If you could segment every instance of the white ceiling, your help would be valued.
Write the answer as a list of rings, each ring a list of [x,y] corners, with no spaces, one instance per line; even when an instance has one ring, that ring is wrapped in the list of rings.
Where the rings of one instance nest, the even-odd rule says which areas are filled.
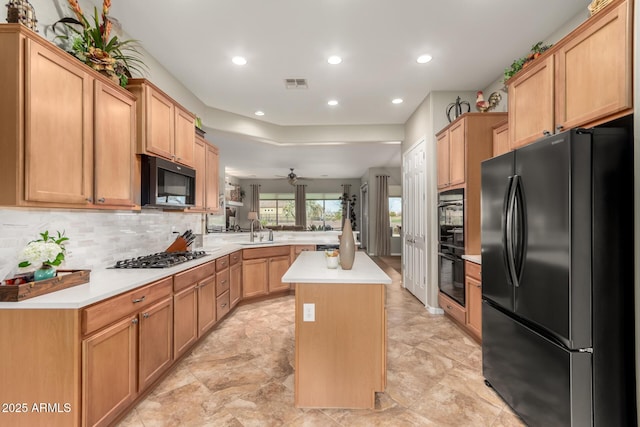
[[[113,1],[111,12],[130,36],[140,41],[143,47],[207,106],[279,126],[309,126],[403,124],[429,92],[445,90],[474,91],[492,84],[513,60],[526,54],[533,44],[547,37],[587,7],[589,0],[456,0],[440,1],[418,0],[185,0],[177,2],[151,0]],[[291,166],[304,176],[359,177],[367,167],[400,166],[399,145],[293,146],[280,147],[237,135],[215,134],[215,142],[220,148],[222,161],[240,177],[252,175],[262,178],[285,175]],[[308,89],[285,90],[284,78],[304,78],[308,80]],[[246,56],[248,64],[240,67],[230,61],[234,55]],[[434,58],[429,64],[418,64],[415,59],[425,52]],[[327,59],[331,54],[343,57],[342,65],[328,65]],[[336,99],[341,103],[335,107],[327,106],[328,99]],[[404,98],[403,104],[393,105],[391,100],[397,97]],[[266,114],[258,119],[253,113],[258,109]],[[204,122],[207,128],[215,128],[215,124]]]

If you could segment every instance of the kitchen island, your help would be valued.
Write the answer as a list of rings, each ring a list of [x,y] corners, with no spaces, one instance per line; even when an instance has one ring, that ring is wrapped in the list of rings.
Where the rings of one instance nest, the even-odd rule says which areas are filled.
[[[352,270],[328,269],[323,251],[302,253],[282,278],[283,282],[295,283],[295,403],[296,407],[335,408],[375,408],[375,392],[385,391],[386,383],[386,330],[385,285],[391,284],[391,280],[364,252],[357,252]]]

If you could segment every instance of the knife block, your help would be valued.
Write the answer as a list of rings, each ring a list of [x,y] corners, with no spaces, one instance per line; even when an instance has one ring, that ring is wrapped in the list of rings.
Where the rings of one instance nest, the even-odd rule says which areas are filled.
[[[176,252],[184,252],[188,251],[188,245],[186,240],[181,236],[180,236],[164,251],[169,253]]]

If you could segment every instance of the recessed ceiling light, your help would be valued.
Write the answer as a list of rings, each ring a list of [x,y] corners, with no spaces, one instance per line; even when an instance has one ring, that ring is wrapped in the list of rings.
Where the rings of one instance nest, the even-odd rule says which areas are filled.
[[[264,116],[265,113],[262,111],[259,110],[254,113],[254,114],[258,116]]]
[[[236,56],[232,58],[232,62],[237,65],[245,65],[247,62],[246,58],[240,56]]]
[[[417,58],[417,62],[422,64],[430,62],[432,59],[431,55],[425,54],[423,55],[422,55]]]
[[[329,100],[327,105],[334,106],[338,105],[338,101],[336,100]]]
[[[400,104],[404,101],[403,100],[402,98],[396,98],[392,100],[392,103],[395,104]]]
[[[338,56],[330,56],[328,59],[328,63],[334,65],[340,64],[342,62],[342,58]]]

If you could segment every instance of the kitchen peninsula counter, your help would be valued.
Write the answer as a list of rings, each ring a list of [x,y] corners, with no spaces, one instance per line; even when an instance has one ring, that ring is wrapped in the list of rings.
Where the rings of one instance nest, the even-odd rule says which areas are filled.
[[[295,283],[295,403],[296,407],[323,408],[375,408],[375,392],[383,392],[386,386],[386,327],[385,286],[391,284],[391,280],[364,252],[357,252],[352,270],[327,269],[324,252],[303,252],[283,277],[283,282]]]

